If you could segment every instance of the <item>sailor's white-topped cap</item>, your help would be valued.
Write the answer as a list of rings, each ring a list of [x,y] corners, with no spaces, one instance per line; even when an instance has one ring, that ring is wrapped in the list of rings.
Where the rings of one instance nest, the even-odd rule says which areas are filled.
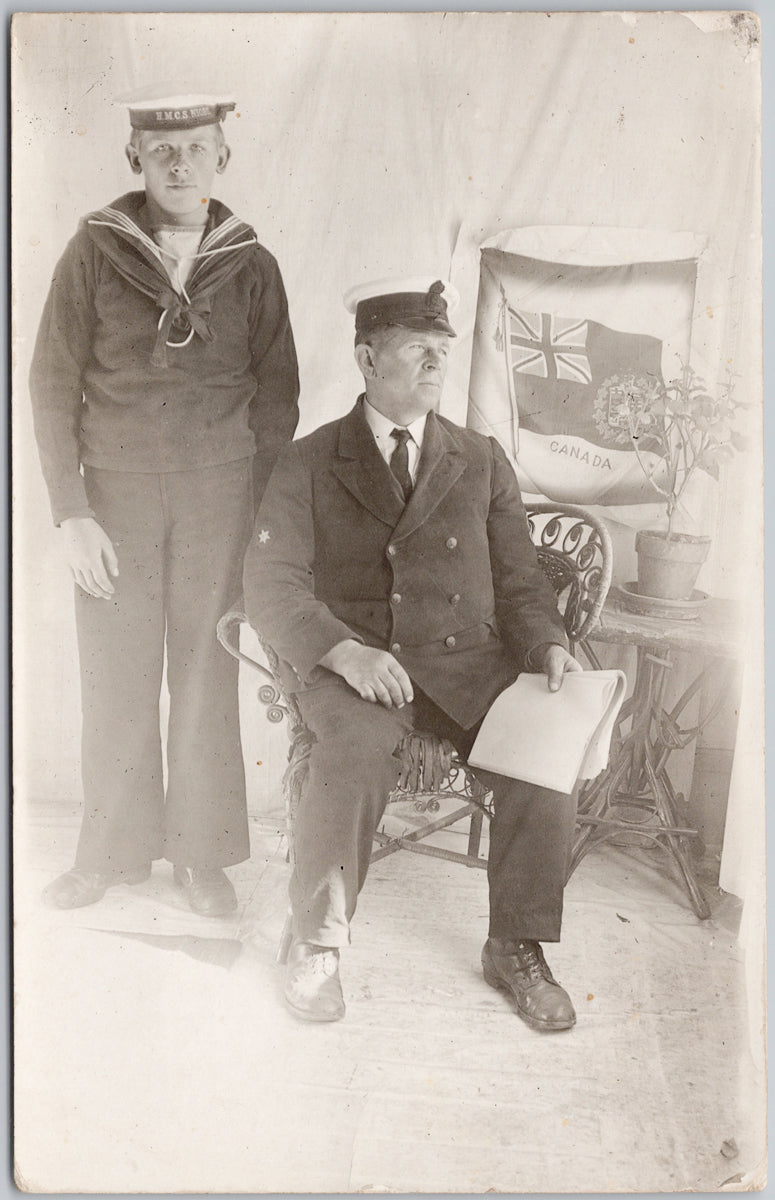
[[[128,108],[131,127],[142,130],[188,129],[221,122],[228,112],[236,108],[236,100],[228,93],[195,91],[181,85],[156,84],[116,98],[118,103]]]
[[[447,313],[453,313],[459,302],[459,294],[451,284],[430,275],[382,279],[358,285],[348,290],[343,297],[346,309],[355,315],[356,330],[360,332],[383,324],[398,325],[412,329],[443,332],[451,336],[457,336],[447,319]]]

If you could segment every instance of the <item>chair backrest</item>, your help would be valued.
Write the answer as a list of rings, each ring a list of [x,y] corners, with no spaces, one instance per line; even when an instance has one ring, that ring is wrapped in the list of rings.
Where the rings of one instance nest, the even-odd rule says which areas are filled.
[[[572,645],[577,644],[594,625],[605,601],[612,578],[612,545],[607,529],[595,516],[581,506],[551,502],[542,502],[526,505],[530,534],[537,551],[537,556],[553,587],[563,612],[566,631]]]

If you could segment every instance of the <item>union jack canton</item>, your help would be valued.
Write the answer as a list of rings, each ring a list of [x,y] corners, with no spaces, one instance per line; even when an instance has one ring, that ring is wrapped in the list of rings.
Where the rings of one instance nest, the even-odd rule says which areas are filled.
[[[592,377],[587,352],[587,321],[583,319],[567,318],[548,313],[536,314],[507,307],[508,335],[506,341],[512,371],[516,374],[527,374],[550,380],[565,380],[590,385]]]

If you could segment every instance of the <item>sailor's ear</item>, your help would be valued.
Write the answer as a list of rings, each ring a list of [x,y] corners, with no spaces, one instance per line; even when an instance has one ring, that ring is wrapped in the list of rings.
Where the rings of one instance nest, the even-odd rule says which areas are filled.
[[[125,153],[131,169],[134,174],[138,175],[142,174],[142,167],[140,161],[138,152],[135,146],[128,142],[125,147]]]
[[[216,173],[220,174],[224,172],[231,156],[231,148],[224,142],[219,149],[218,159],[216,167]]]

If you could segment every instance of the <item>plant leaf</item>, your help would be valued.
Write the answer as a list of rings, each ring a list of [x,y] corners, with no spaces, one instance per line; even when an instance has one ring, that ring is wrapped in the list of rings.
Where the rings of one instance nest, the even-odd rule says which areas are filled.
[[[705,465],[706,462],[718,463],[719,462],[729,462],[734,456],[734,450],[729,444],[724,443],[708,446],[701,457],[701,465]]]

